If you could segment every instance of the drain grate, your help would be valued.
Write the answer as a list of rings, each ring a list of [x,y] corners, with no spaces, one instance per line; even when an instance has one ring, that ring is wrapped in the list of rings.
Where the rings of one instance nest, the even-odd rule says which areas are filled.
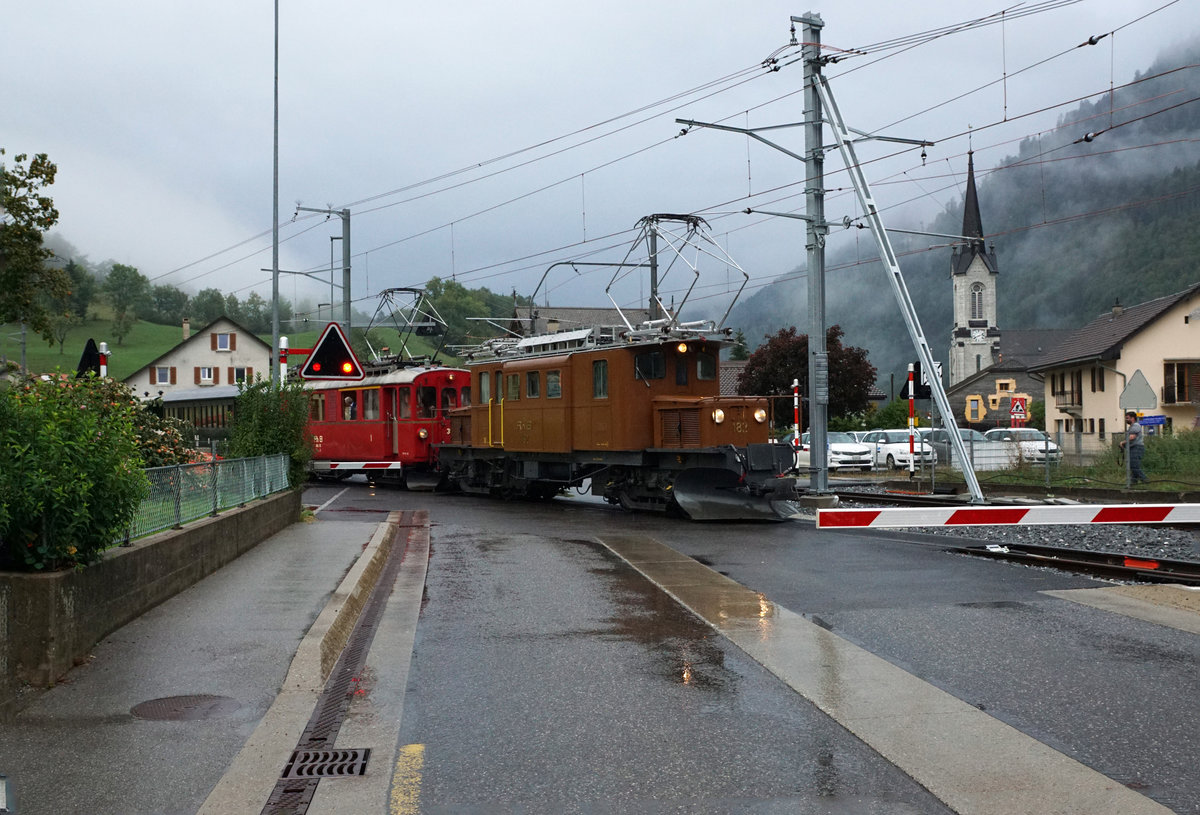
[[[314,778],[364,775],[370,754],[370,748],[358,749],[310,750],[298,750],[293,753],[281,777],[285,779],[294,778]]]

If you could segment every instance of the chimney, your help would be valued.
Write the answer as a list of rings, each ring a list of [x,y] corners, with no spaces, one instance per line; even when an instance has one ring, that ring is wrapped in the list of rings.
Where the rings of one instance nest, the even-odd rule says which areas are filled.
[[[1113,319],[1119,318],[1123,313],[1123,308],[1119,302],[1119,298],[1116,299],[1112,308],[1112,315]]]
[[[182,320],[182,339],[185,341],[189,339],[191,332],[190,323],[190,319],[185,316]]]

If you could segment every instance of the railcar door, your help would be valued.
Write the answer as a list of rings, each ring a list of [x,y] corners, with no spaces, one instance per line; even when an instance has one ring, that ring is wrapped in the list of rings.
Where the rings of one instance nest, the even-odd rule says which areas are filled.
[[[396,390],[395,386],[382,388],[382,415],[384,423],[386,448],[393,457],[399,455],[398,419],[396,405]]]
[[[490,445],[494,447],[503,447],[504,384],[502,371],[497,369],[494,373],[493,388],[493,404],[490,414]]]

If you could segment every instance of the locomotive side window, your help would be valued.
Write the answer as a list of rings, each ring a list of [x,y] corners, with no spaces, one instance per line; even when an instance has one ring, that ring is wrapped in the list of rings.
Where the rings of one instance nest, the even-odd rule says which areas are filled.
[[[412,417],[411,397],[411,389],[406,386],[398,388],[398,394],[399,418],[404,419],[408,419]]]
[[[635,357],[635,378],[648,380],[653,379],[663,379],[665,375],[665,357],[660,349],[638,353]]]
[[[713,355],[701,352],[697,354],[697,375],[699,380],[712,380],[717,378],[717,367],[715,359]]]
[[[380,392],[377,388],[362,392],[363,410],[363,418],[366,420],[378,420],[380,413]]]
[[[597,399],[608,398],[608,367],[607,360],[598,360],[593,362],[593,398]]]
[[[418,418],[434,418],[437,406],[437,388],[429,386],[421,386],[417,388],[418,404]]]
[[[310,419],[314,421],[325,421],[326,393],[312,393],[310,400]]]
[[[520,374],[510,374],[507,378],[507,386],[505,396],[506,400],[516,401],[520,399]]]
[[[539,398],[540,394],[540,372],[536,371],[531,371],[526,373],[526,398]]]
[[[480,404],[486,404],[490,402],[491,398],[490,377],[489,372],[480,372],[478,380],[479,384]]]
[[[503,384],[503,374],[499,371],[495,371],[494,390],[497,402],[502,402],[504,397]]]
[[[441,409],[444,415],[448,411],[456,408],[457,393],[453,387],[442,388],[441,395]]]
[[[558,369],[546,372],[546,395],[548,399],[561,398],[561,373]]]

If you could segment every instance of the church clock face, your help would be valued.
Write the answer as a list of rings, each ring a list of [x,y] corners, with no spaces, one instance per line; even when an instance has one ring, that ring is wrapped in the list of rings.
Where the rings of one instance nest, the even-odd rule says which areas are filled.
[[[986,339],[986,329],[976,328],[971,330],[971,341],[977,343],[984,342]]]

